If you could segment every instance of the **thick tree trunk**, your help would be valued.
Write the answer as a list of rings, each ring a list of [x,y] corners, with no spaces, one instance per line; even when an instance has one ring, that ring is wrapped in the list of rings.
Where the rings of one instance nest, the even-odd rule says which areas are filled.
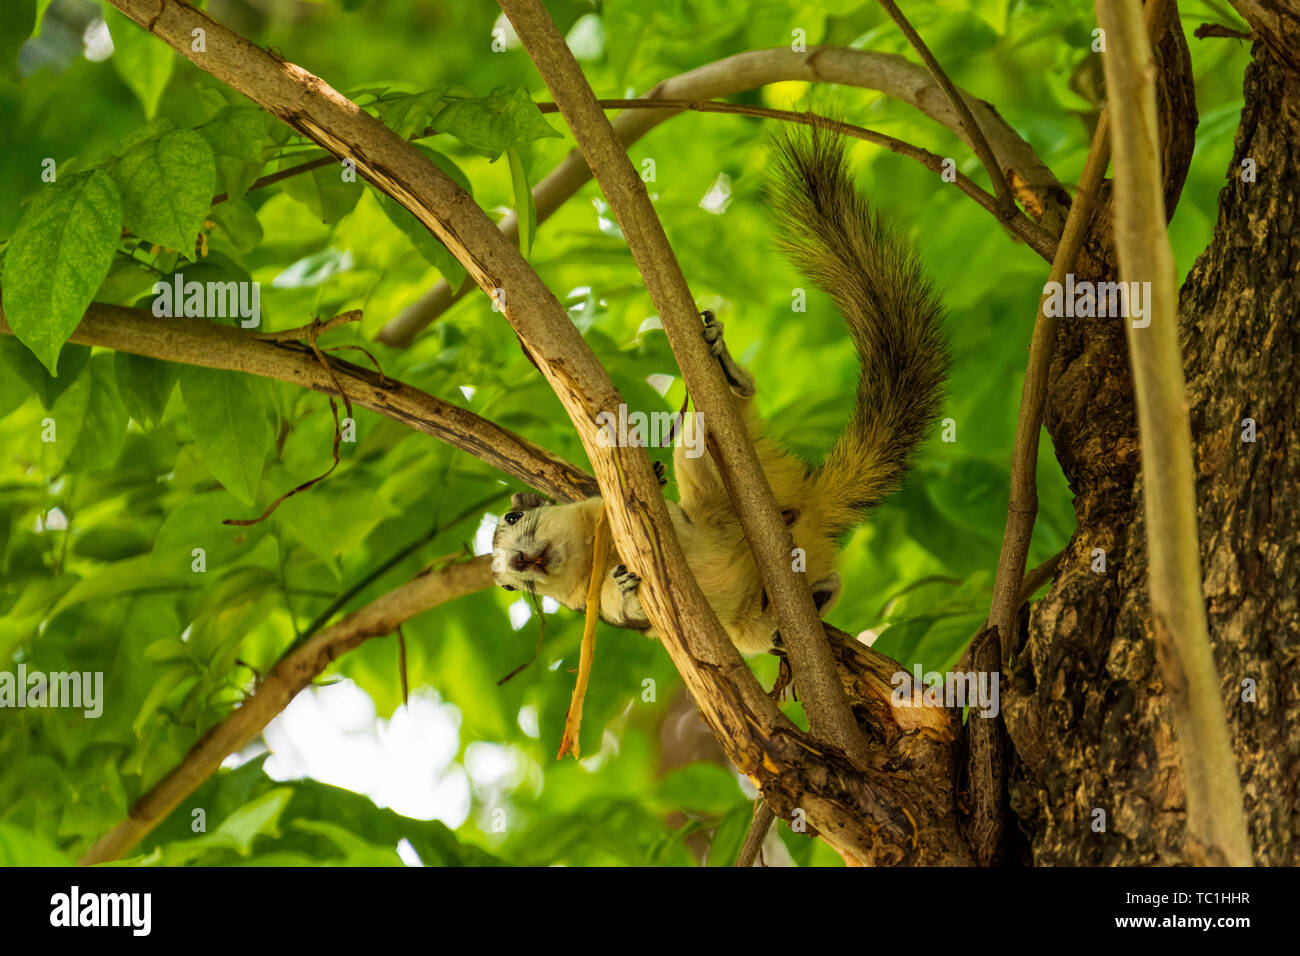
[[[1300,613],[1295,595],[1300,584],[1300,446],[1296,396],[1300,381],[1300,80],[1283,58],[1296,39],[1265,30],[1245,79],[1245,104],[1214,236],[1181,289],[1180,318],[1198,477],[1199,534],[1210,631],[1243,788],[1255,858],[1261,864],[1300,864]],[[1137,434],[1123,330],[1115,320],[1077,319],[1062,324],[1046,421],[1075,496],[1078,528],[1049,595],[1037,605],[1019,639],[1003,710],[1014,753],[1010,803],[1031,843],[1026,854],[1035,864],[1188,864],[1182,777],[1149,614]],[[1256,440],[1243,441],[1243,419],[1255,420]],[[1254,160],[1255,182],[1242,181],[1244,159]],[[1104,552],[1105,570],[1098,570],[1097,548]]]

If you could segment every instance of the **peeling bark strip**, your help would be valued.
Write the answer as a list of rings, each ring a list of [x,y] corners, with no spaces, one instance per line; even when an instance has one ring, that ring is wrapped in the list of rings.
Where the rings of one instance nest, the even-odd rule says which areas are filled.
[[[1108,35],[1109,52],[1103,57],[1113,129],[1116,176],[1115,231],[1121,281],[1149,283],[1152,291],[1147,325],[1126,322],[1139,416],[1145,517],[1149,555],[1151,606],[1157,652],[1169,694],[1186,793],[1189,848],[1197,862],[1243,866],[1253,863],[1240,789],[1210,644],[1201,587],[1190,427],[1186,413],[1182,357],[1178,342],[1175,270],[1167,233],[1161,176],[1152,56],[1138,0],[1096,0],[1099,23]]]
[[[857,861],[965,862],[968,858],[952,817],[925,814],[928,804],[911,798],[917,788],[935,789],[919,778],[900,779],[888,768],[857,768],[836,748],[811,745],[766,695],[723,632],[687,567],[644,448],[602,447],[594,415],[619,404],[620,396],[558,302],[522,257],[475,202],[408,143],[310,73],[270,55],[192,7],[165,0],[112,0],[113,5],[207,71],[334,153],[353,158],[364,178],[407,208],[453,252],[484,291],[504,290],[506,314],[523,346],[561,398],[593,463],[609,514],[616,548],[642,577],[642,602],[653,625],[728,756],[764,790],[781,794],[772,804],[779,811],[804,810],[810,824]],[[192,29],[206,30],[207,53],[194,53],[189,44]],[[905,832],[900,817],[915,825]]]
[[[492,586],[490,554],[418,577],[353,612],[284,656],[245,700],[230,715],[207,731],[192,747],[186,758],[134,803],[126,819],[96,841],[79,862],[86,866],[121,858],[219,768],[222,760],[246,746],[305,688],[337,658],[372,637],[390,634],[408,619],[448,601]]]
[[[190,365],[244,372],[341,397],[330,375],[307,345],[288,340],[272,340],[197,318],[179,319],[153,316],[148,310],[93,303],[68,341]],[[439,439],[559,500],[576,501],[597,494],[596,480],[554,454],[478,415],[366,368],[329,356],[326,360],[353,402]],[[0,308],[0,333],[12,333]]]

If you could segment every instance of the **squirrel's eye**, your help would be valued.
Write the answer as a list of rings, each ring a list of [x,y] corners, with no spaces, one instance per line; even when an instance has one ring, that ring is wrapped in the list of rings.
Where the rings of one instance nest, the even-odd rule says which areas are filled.
[[[516,587],[509,585],[502,585],[503,589],[507,591],[517,591]]]
[[[513,511],[504,515],[503,521],[510,526],[514,524],[523,517],[523,513],[518,511]]]

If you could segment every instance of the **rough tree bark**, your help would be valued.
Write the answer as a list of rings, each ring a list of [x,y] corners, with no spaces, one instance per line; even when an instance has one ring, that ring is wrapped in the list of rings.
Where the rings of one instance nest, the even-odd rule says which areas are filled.
[[[1212,644],[1242,783],[1256,862],[1275,865],[1300,863],[1300,728],[1293,716],[1300,699],[1300,619],[1295,594],[1300,578],[1300,522],[1293,502],[1300,475],[1295,396],[1300,380],[1296,303],[1300,285],[1300,80],[1274,49],[1296,49],[1295,21],[1279,18],[1271,24],[1251,23],[1262,36],[1245,79],[1245,104],[1213,239],[1185,281],[1180,298],[1180,325],[1195,448],[1202,567]],[[1046,421],[1075,497],[1078,527],[1052,589],[1022,631],[1003,708],[1015,755],[1010,802],[1031,842],[1022,855],[1037,864],[1187,864],[1185,805],[1180,767],[1149,614],[1137,436],[1122,328],[1114,321],[1082,319],[1063,322]],[[1254,159],[1257,181],[1243,182],[1241,161]],[[1255,442],[1243,441],[1243,418],[1258,422]],[[1243,700],[1243,680],[1255,681],[1257,701]],[[1105,550],[1105,572],[1094,571],[1094,549]],[[1105,832],[1093,831],[1096,809],[1105,810]]]

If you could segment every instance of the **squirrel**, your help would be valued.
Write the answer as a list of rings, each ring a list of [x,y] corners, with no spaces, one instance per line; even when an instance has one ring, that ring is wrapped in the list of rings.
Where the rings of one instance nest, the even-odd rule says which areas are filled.
[[[851,179],[843,138],[820,125],[774,135],[775,164],[769,192],[779,249],[809,279],[828,294],[844,318],[860,361],[855,407],[846,428],[820,466],[810,467],[765,432],[754,405],[754,379],[728,354],[721,323],[705,311],[703,335],[742,408],[744,420],[766,478],[803,557],[815,602],[822,616],[832,608],[842,588],[835,569],[839,538],[898,487],[915,451],[938,416],[949,360],[940,300],[914,252],[885,225]],[[672,462],[681,500],[666,505],[691,570],[733,644],[744,654],[766,653],[780,644],[776,621],[738,517],[710,454],[698,442],[678,441]],[[523,589],[549,597],[574,610],[585,609],[600,498],[555,505],[530,492],[515,494],[494,533],[492,570],[496,583],[509,590]],[[654,634],[636,593],[641,579],[610,550],[600,594],[600,617],[610,624]],[[686,428],[700,428],[699,415],[686,417]],[[655,463],[661,486],[665,484],[662,467]]]

